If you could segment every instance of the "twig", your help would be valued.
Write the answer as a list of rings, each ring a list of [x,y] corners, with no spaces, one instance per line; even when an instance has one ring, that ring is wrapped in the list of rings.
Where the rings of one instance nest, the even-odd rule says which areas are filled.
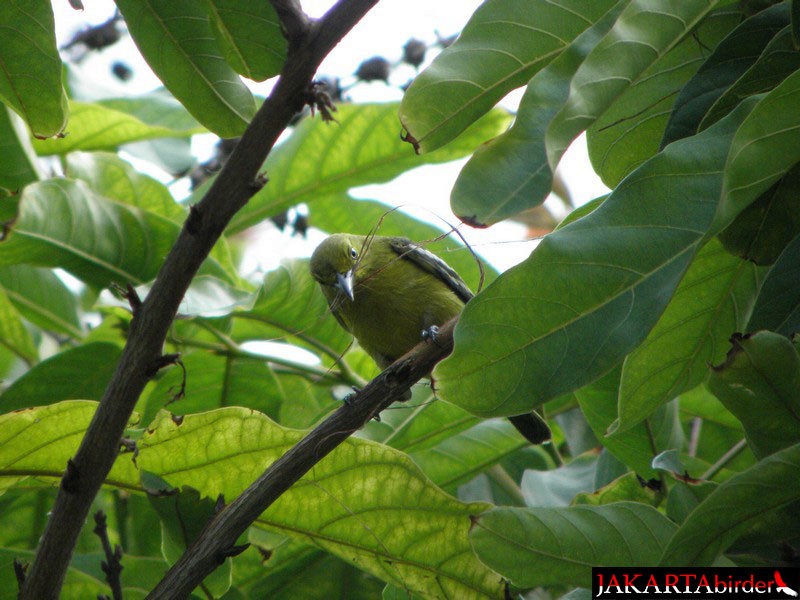
[[[710,480],[717,474],[731,461],[743,451],[747,446],[747,439],[742,439],[732,447],[700,476],[700,480]]]
[[[106,576],[106,580],[111,588],[113,600],[123,600],[122,586],[120,577],[123,567],[121,563],[122,553],[122,548],[118,545],[112,550],[109,538],[107,532],[107,521],[105,513],[100,509],[94,514],[95,526],[93,532],[97,535],[101,542],[106,560],[101,562],[101,567]]]
[[[71,468],[69,486],[63,480],[33,563],[19,595],[20,600],[57,600],[78,536],[95,497],[117,457],[119,442],[134,406],[148,380],[149,369],[158,362],[167,333],[191,280],[233,216],[247,203],[255,189],[253,184],[268,153],[301,106],[303,96],[323,58],[378,0],[340,0],[318,21],[310,24],[296,48],[292,45],[279,80],[247,128],[229,159],[202,200],[192,208],[179,236],[161,268],[150,292],[137,311],[131,323],[128,341],[116,369],[74,458],[70,460]],[[272,0],[274,5],[294,11],[295,21],[301,21],[298,2]],[[285,28],[291,34],[288,18],[278,10]]]
[[[184,598],[235,549],[237,539],[275,500],[329,453],[375,415],[399,398],[416,382],[430,372],[434,365],[451,352],[453,343],[452,334],[457,318],[441,327],[435,343],[422,343],[394,363],[359,392],[350,403],[345,404],[276,461],[232,503],[226,506],[213,518],[152,592],[147,596],[147,600],[162,600]]]

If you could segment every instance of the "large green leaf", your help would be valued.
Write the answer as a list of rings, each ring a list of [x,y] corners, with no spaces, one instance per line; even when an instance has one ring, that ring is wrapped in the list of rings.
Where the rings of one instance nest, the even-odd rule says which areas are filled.
[[[482,416],[518,414],[588,383],[609,371],[642,341],[659,318],[706,235],[716,209],[722,181],[722,171],[731,138],[752,102],[701,134],[674,144],[644,164],[623,182],[595,211],[547,236],[526,261],[503,274],[465,307],[455,333],[455,351],[433,370],[440,396]]]
[[[78,301],[73,292],[49,269],[33,268],[26,265],[11,265],[0,268],[0,286],[14,305],[27,320],[46,330],[61,333],[74,338],[83,337],[83,330],[78,311]]]
[[[800,163],[791,168],[787,174],[745,208],[728,227],[719,234],[719,238],[728,252],[760,265],[772,265],[784,249],[800,231]]]
[[[134,167],[114,154],[98,152],[94,153],[72,152],[66,158],[65,172],[67,176],[83,180],[97,193],[106,198],[147,211],[147,213],[166,218],[182,227],[188,212],[186,207],[178,204],[166,186],[158,181],[137,171]],[[236,284],[240,284],[227,239],[224,235],[219,239],[210,253],[211,258],[226,272],[225,280]],[[202,280],[195,280],[187,296],[187,302],[197,297],[197,290],[202,284]]]
[[[61,479],[67,460],[73,456],[97,407],[97,403],[83,400],[73,400],[36,408],[31,408],[0,415],[0,494],[20,480],[27,478],[36,479],[26,483],[49,486]],[[125,488],[138,488],[138,471],[129,456],[124,456],[115,463],[107,478],[107,483]]]
[[[4,156],[0,164],[0,197],[9,192],[15,192],[29,183],[35,181],[41,177],[36,154],[31,146],[28,133],[21,119],[4,106],[0,106],[0,155]]]
[[[257,358],[227,357],[208,352],[192,352],[182,356],[183,367],[169,369],[148,396],[146,406],[142,411],[142,423],[150,423],[161,408],[167,407],[176,416],[206,411],[226,406],[241,406],[254,409],[276,418],[280,401],[284,399],[280,383],[277,377],[264,361]],[[178,392],[183,392],[184,396],[178,397]],[[298,398],[289,401],[303,401]]]
[[[123,144],[144,140],[166,137],[187,137],[203,131],[202,127],[186,128],[174,128],[163,125],[151,125],[142,121],[135,115],[98,103],[89,103],[70,101],[71,115],[67,130],[67,135],[59,138],[33,141],[33,145],[39,155],[64,154],[78,150],[111,150]]]
[[[410,454],[413,459],[433,482],[442,487],[449,489],[466,482],[493,465],[498,463],[509,454],[526,446],[527,442],[508,421],[490,420],[479,423],[463,432],[448,437],[434,447]]]
[[[105,287],[111,282],[141,284],[154,278],[163,260],[179,233],[178,225],[154,214],[98,197],[81,182],[64,179],[53,179],[27,186],[20,200],[18,216],[9,229],[9,235],[0,244],[0,265],[28,264],[63,268],[82,280],[96,287]],[[213,259],[204,265],[203,270],[227,280],[226,272]]]
[[[800,445],[795,445],[772,455],[745,471],[734,476],[719,486],[692,512],[671,539],[660,560],[660,566],[702,566],[711,565],[718,555],[726,550],[740,535],[767,518],[770,513],[800,500],[800,479],[796,476],[800,468]]]
[[[481,560],[517,585],[525,588],[550,585],[573,585],[589,587],[591,583],[591,570],[593,566],[647,566],[655,563],[677,527],[652,507],[638,503],[622,502],[598,506],[583,506],[521,509],[513,508],[497,508],[479,516],[470,535],[475,550]]]
[[[66,158],[65,173],[67,177],[86,181],[93,190],[101,195],[145,210],[182,224],[187,212],[184,207],[178,204],[167,188],[156,180],[135,170],[131,165],[112,153],[100,153],[70,152]]]
[[[612,436],[606,434],[617,418],[617,401],[619,393],[620,368],[616,368],[595,382],[576,391],[575,394],[582,412],[595,435],[611,455],[646,479],[654,478],[657,474],[651,465],[654,457],[659,452],[680,447],[682,442],[682,431],[678,418],[677,403],[670,403],[657,410],[646,423],[641,423],[624,432],[616,433]]]
[[[693,77],[682,89],[676,100],[662,139],[662,147],[681,138],[695,133],[712,105],[755,63],[765,48],[779,31],[787,25],[789,20],[788,7],[785,3],[781,3],[751,17],[740,24],[718,45]]]
[[[800,136],[796,135],[800,127],[800,71],[796,71],[772,91],[763,97],[744,121],[734,137],[726,166],[721,200],[715,219],[715,226],[728,223],[748,205],[780,179],[800,160]]]
[[[800,442],[800,356],[792,343],[784,336],[768,331],[761,331],[750,337],[733,340],[733,347],[724,363],[714,368],[708,387],[717,397],[743,424],[750,446],[757,457],[762,458],[786,447]]]
[[[97,342],[77,346],[55,355],[40,363],[25,373],[0,395],[0,413],[6,413],[25,408],[49,405],[65,400],[77,399],[100,400],[117,365],[121,352],[119,347],[110,343]]]
[[[256,522],[261,526],[311,542],[381,578],[423,595],[454,597],[490,597],[500,593],[500,583],[495,574],[478,563],[469,547],[470,516],[485,508],[485,504],[461,504],[434,486],[407,457],[391,448],[352,438],[334,451],[273,504]],[[185,417],[179,426],[165,413],[140,440],[139,467],[158,474],[173,486],[191,485],[213,499],[220,493],[232,499],[269,464],[300,439],[300,432],[281,429],[258,413],[242,409],[226,409]]]
[[[5,24],[0,42],[0,98],[26,121],[35,136],[44,138],[60,134],[66,124],[68,112],[67,99],[62,83],[62,65],[56,44],[54,17],[51,3],[47,0],[8,0],[0,3],[0,22]]]
[[[206,0],[206,5],[209,15],[212,30],[226,60],[230,66],[240,74],[254,81],[262,81],[279,73],[286,57],[287,44],[274,8],[270,2],[243,3],[237,0]]]
[[[720,362],[729,348],[727,341],[730,335],[744,327],[757,290],[756,270],[753,265],[729,255],[717,240],[712,240],[697,255],[662,316],[642,344],[625,359],[619,397],[619,430],[623,431],[639,422],[660,406],[700,383],[708,375],[708,365]]]
[[[508,131],[479,147],[459,175],[451,194],[452,210],[460,219],[474,226],[488,226],[544,201],[552,188],[553,172],[547,160],[544,138],[547,127],[568,96],[571,77],[588,54],[612,26],[625,2],[620,2],[594,25],[582,33],[551,63],[532,78],[522,99],[513,125]]]
[[[508,92],[524,84],[536,72],[548,64],[575,38],[615,4],[616,0],[585,2],[578,0],[535,1],[507,0],[489,0],[475,12],[454,44],[442,52],[426,70],[416,78],[405,94],[400,110],[400,118],[405,128],[424,152],[434,150],[453,139],[479,117],[490,110]]]
[[[652,65],[690,34],[717,4],[718,0],[691,0],[673,1],[633,0],[618,19],[611,31],[592,51],[573,77],[569,97],[548,128],[546,141],[550,166],[554,167],[566,149],[579,133],[591,125],[627,90],[645,74]]]
[[[405,454],[373,442],[351,438],[331,453],[257,519],[258,526],[314,544],[387,581],[424,596],[497,598],[503,589],[496,574],[479,563],[469,546],[470,517],[488,508],[485,504],[459,502],[436,487]],[[142,490],[137,468],[158,476],[174,487],[192,486],[204,497],[232,499],[302,437],[302,432],[281,428],[258,412],[242,408],[227,408],[177,419],[163,411],[138,440],[139,452],[134,463],[129,455],[120,455],[106,481],[106,485]],[[92,402],[70,401],[0,416],[0,490],[28,476],[28,486],[59,479],[67,459],[74,453],[97,405]]]
[[[475,147],[501,132],[507,126],[510,116],[500,109],[491,112],[471,127],[452,144],[429,156],[416,156],[410,146],[401,142],[396,103],[381,104],[341,105],[336,114],[336,122],[325,122],[318,118],[306,118],[297,126],[288,139],[271,152],[264,165],[269,181],[232,220],[228,231],[239,231],[281,211],[302,202],[311,203],[325,196],[340,196],[352,187],[373,183],[385,182],[416,166],[449,161],[462,157],[474,151]]]
[[[189,111],[200,122],[221,137],[234,137],[241,134],[256,110],[254,98],[233,69],[228,66],[215,40],[204,4],[190,0],[176,0],[169,2],[130,0],[118,0],[117,5],[136,44],[152,69],[170,91]]]
[[[35,363],[38,359],[38,352],[32,336],[24,324],[20,314],[4,290],[0,287],[0,344],[30,364]]]
[[[715,10],[706,16],[693,32],[651,65],[628,88],[623,91],[594,123],[587,130],[587,140],[589,156],[596,171],[608,187],[613,188],[626,176],[642,163],[660,150],[660,142],[678,92],[708,57],[708,49],[713,48],[742,20],[738,7],[729,5]]]
[[[725,91],[708,110],[699,127],[705,128],[732,110],[744,97],[769,91],[800,67],[800,54],[794,46],[789,26],[786,26],[772,38],[754,64]]]
[[[767,274],[755,303],[750,320],[745,330],[752,332],[761,329],[769,329],[790,337],[800,329],[800,287],[795,284],[800,274],[800,236],[797,236],[783,251]]]

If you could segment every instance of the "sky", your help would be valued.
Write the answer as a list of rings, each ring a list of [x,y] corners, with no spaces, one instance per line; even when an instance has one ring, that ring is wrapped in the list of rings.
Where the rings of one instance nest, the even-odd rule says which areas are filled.
[[[381,0],[322,63],[319,73],[341,75],[346,83],[362,59],[377,55],[385,56],[391,63],[400,59],[404,43],[412,36],[432,44],[439,34],[448,36],[461,30],[480,2],[476,0],[445,2],[426,0]],[[440,217],[454,223],[455,219],[449,208],[449,194],[464,160],[444,165],[422,167],[404,174],[392,182],[352,190],[353,196],[379,200],[441,226]],[[98,88],[108,87],[106,95],[130,94],[131,89],[144,92],[162,85],[141,60],[137,61],[138,51],[128,36],[99,56],[90,56],[81,64],[85,74],[96,74]],[[501,271],[527,258],[536,243],[527,241],[525,227],[512,223],[502,223],[485,230],[473,230],[463,225],[462,232],[479,253]],[[580,137],[565,155],[560,166],[574,201],[579,205],[607,191],[590,167],[584,141]],[[53,0],[59,46],[63,44],[85,25],[102,23],[114,13],[112,0],[86,0],[84,12],[71,9],[67,0]],[[400,100],[401,92],[382,83],[371,83],[354,87],[348,94],[355,101]],[[114,78],[108,76],[108,65],[117,58],[133,66],[135,74],[128,87],[114,89]],[[243,273],[254,272],[276,267],[274,259],[268,259],[257,243],[244,258]],[[282,245],[289,257],[307,255],[323,235],[313,231],[308,242],[296,238],[284,239]],[[321,15],[333,4],[333,0],[302,0],[302,7],[312,17]],[[202,161],[210,154],[215,138],[201,135],[193,145]],[[273,242],[275,233],[267,228],[258,229],[254,237],[263,244]],[[410,67],[395,73],[399,84],[414,74]],[[503,103],[513,109],[522,94],[516,91]],[[260,84],[254,91],[266,94],[270,84]],[[173,187],[173,192],[180,196],[182,191]],[[408,200],[423,197],[424,201]]]

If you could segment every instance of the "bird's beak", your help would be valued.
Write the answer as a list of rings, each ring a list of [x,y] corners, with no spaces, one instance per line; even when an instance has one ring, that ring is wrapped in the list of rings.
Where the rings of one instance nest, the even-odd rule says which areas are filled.
[[[351,302],[354,301],[353,280],[353,272],[352,269],[343,274],[337,272],[337,282],[336,287],[343,292],[344,292]]]

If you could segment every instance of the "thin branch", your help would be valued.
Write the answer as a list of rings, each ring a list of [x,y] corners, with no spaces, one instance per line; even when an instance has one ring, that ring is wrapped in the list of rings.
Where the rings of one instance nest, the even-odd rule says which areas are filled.
[[[741,439],[732,447],[700,476],[700,480],[710,480],[715,476],[747,447],[747,439]]]
[[[113,600],[123,600],[122,586],[120,577],[123,567],[121,563],[122,553],[121,547],[117,544],[113,550],[107,533],[107,521],[105,513],[100,509],[94,514],[95,526],[93,532],[97,535],[101,542],[106,559],[105,561],[101,562],[101,567],[106,576],[106,579],[112,591]]]
[[[317,68],[326,55],[378,0],[340,0],[317,22],[312,22],[296,48],[292,47],[279,80],[247,128],[231,156],[202,200],[192,208],[177,240],[166,259],[148,295],[138,309],[131,323],[128,341],[116,369],[76,454],[69,462],[34,561],[19,594],[20,600],[57,600],[80,530],[88,515],[91,504],[115,461],[123,432],[135,404],[161,357],[165,338],[188,286],[230,220],[247,202],[257,189],[258,174],[267,155],[290,121],[299,110]]]
[[[434,343],[423,342],[399,359],[373,380],[350,402],[342,406],[276,461],[237,498],[218,513],[173,566],[154,590],[147,596],[147,600],[163,600],[184,598],[235,550],[237,539],[275,500],[329,453],[378,413],[404,394],[415,383],[428,374],[436,363],[452,351],[453,341],[452,333],[457,317],[442,327]]]

